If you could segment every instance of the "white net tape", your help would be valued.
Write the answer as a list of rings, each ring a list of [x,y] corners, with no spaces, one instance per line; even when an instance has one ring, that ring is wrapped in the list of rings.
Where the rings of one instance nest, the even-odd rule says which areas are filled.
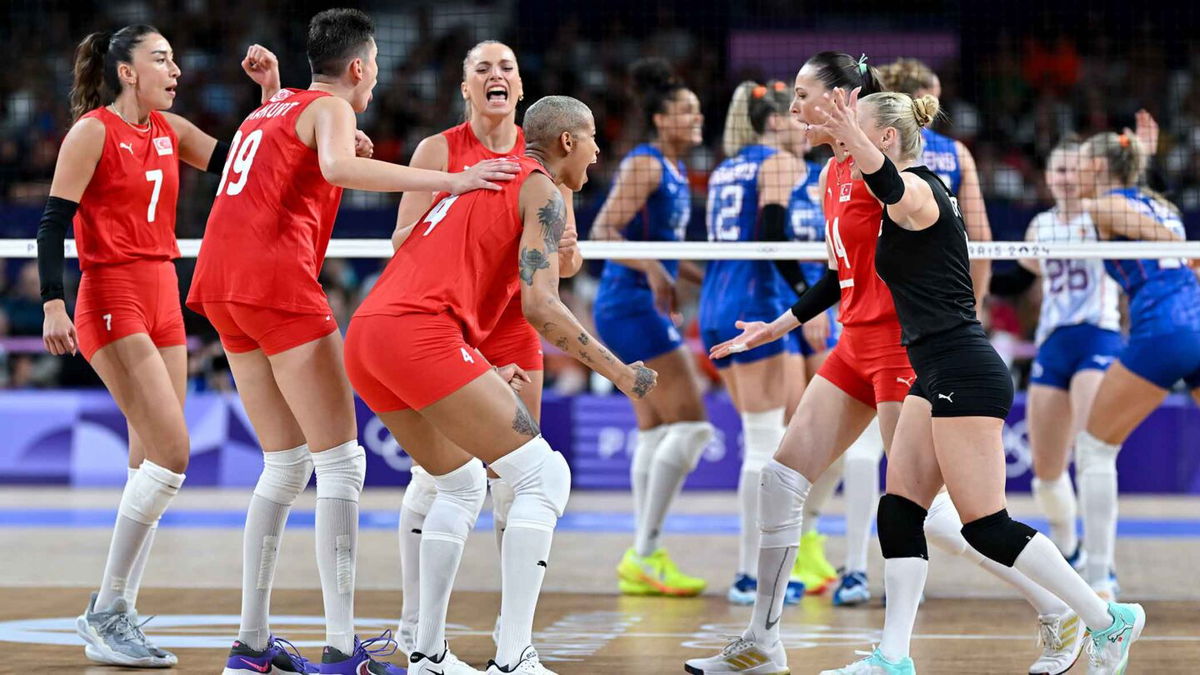
[[[823,242],[790,243],[642,242],[583,241],[580,245],[583,256],[588,259],[770,260],[774,259],[825,260],[828,254]],[[1002,260],[1011,260],[1027,258],[1080,259],[1146,259],[1179,258],[1200,259],[1200,241],[1176,242],[1109,242],[1032,244],[1025,242],[997,242],[969,243],[971,258]],[[393,252],[390,239],[332,239],[327,254],[328,258],[390,258]],[[37,253],[36,239],[0,239],[0,258],[35,258]],[[180,253],[185,257],[195,257],[199,251],[200,239],[179,240]],[[66,240],[67,257],[77,257],[74,240]]]

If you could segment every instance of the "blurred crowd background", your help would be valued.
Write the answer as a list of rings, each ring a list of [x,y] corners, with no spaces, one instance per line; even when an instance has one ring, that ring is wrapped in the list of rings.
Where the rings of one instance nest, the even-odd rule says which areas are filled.
[[[359,123],[375,142],[375,158],[405,163],[420,139],[462,120],[461,63],[468,48],[482,39],[501,39],[517,52],[528,103],[549,92],[571,94],[590,104],[597,117],[602,158],[575,204],[584,237],[621,158],[643,134],[629,89],[627,66],[642,55],[666,57],[700,98],[705,116],[705,142],[688,160],[694,207],[688,238],[703,240],[706,175],[721,159],[720,134],[732,91],[741,79],[791,79],[806,57],[825,48],[865,55],[876,66],[906,55],[923,59],[940,75],[947,118],[939,129],[964,142],[975,155],[996,240],[1020,240],[1031,216],[1051,203],[1041,175],[1045,156],[1061,135],[1132,127],[1134,111],[1146,107],[1163,127],[1153,171],[1167,195],[1182,208],[1192,239],[1200,235],[1200,44],[1193,39],[1200,7],[1186,3],[1062,2],[918,0],[829,3],[794,0],[603,2],[408,0],[404,2],[345,2],[368,11],[376,21],[381,73],[374,101]],[[306,20],[329,3],[264,0],[119,0],[112,2],[50,0],[0,4],[0,183],[0,238],[33,238],[62,138],[70,124],[67,100],[74,47],[86,33],[142,22],[154,24],[170,39],[183,73],[174,110],[219,138],[229,138],[244,116],[257,106],[258,91],[238,65],[249,44],[261,43],[279,55],[285,86],[306,87],[309,81],[304,42]],[[82,359],[53,359],[41,349],[42,312],[34,260],[0,260],[0,388],[92,386],[98,384]],[[397,196],[347,192],[334,236],[386,238],[394,226]],[[992,298],[986,309],[990,330],[1021,368],[1036,317],[1027,298]],[[322,277],[343,327],[383,262],[377,260],[329,260]],[[204,320],[189,314],[194,388],[230,387],[220,350]],[[181,238],[200,238],[217,178],[184,169],[177,232]],[[548,380],[564,393],[603,386],[548,348]],[[599,264],[593,263],[563,288],[580,317],[589,316]],[[179,262],[183,285],[189,277],[190,261]]]

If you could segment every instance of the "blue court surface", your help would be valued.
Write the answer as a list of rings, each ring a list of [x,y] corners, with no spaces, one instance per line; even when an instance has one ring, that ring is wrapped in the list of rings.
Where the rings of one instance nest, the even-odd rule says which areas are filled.
[[[0,527],[27,528],[90,528],[110,529],[116,517],[116,509],[75,508],[53,509],[8,509],[0,509]],[[1118,524],[1118,535],[1122,537],[1145,538],[1200,538],[1200,519],[1121,518]],[[632,513],[626,512],[568,511],[559,522],[557,531],[592,533],[631,533],[635,531]],[[162,517],[161,526],[167,528],[195,528],[240,529],[244,526],[245,511],[171,509]],[[732,535],[739,533],[739,516],[734,513],[715,514],[677,514],[668,516],[664,531],[675,534]],[[361,528],[373,530],[393,530],[397,528],[399,516],[396,511],[363,510],[360,515]],[[290,512],[288,527],[313,528],[315,515],[313,510],[297,510]],[[842,516],[822,516],[819,530],[827,534],[840,535],[846,531]],[[483,512],[475,528],[491,530],[491,512]],[[1044,532],[1049,524],[1043,519],[1031,518],[1024,522]]]

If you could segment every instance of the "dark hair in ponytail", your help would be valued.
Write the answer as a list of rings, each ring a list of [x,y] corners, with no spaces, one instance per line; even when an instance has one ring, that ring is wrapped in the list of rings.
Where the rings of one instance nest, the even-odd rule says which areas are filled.
[[[635,62],[630,68],[634,91],[640,101],[646,133],[653,137],[657,133],[653,119],[654,115],[665,112],[667,103],[673,99],[679,91],[687,89],[686,85],[676,77],[668,63],[663,58],[646,58]]]
[[[96,32],[85,37],[78,46],[75,53],[73,85],[70,94],[72,119],[76,120],[87,112],[113,101],[122,88],[117,73],[117,64],[132,62],[132,51],[146,35],[160,33],[154,26],[139,24],[124,27],[114,33]]]
[[[859,98],[885,90],[875,69],[867,64],[865,54],[857,59],[846,53],[827,51],[816,54],[806,61],[805,65],[814,67],[817,71],[817,76],[827,88],[831,90],[837,87],[845,89],[848,93],[855,88],[861,87]]]

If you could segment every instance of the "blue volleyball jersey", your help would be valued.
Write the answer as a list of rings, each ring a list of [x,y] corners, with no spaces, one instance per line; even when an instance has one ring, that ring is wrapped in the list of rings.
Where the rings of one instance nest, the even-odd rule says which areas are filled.
[[[731,325],[737,320],[772,320],[786,307],[782,292],[786,285],[781,279],[772,262],[763,260],[714,260],[707,266],[700,299],[700,329]],[[735,156],[722,162],[710,175],[707,220],[709,240],[723,242],[750,242],[760,240],[761,234],[759,219],[759,173],[764,162],[779,151],[760,145],[752,145],[744,148]]]
[[[684,165],[680,162],[673,164],[664,157],[659,149],[649,144],[642,144],[632,150],[623,162],[642,155],[654,157],[661,164],[661,176],[659,184],[649,196],[643,207],[620,232],[628,241],[684,241],[691,213],[690,190]],[[611,261],[605,261],[597,299],[597,308],[623,305],[641,295],[650,296],[649,286],[643,273]],[[663,265],[673,277],[677,275],[678,261],[662,260]]]
[[[1200,283],[1182,258],[1105,260],[1106,272],[1119,283],[1129,299],[1131,338],[1168,334],[1183,331],[1200,331]],[[1124,197],[1139,211],[1155,219],[1173,232],[1185,237],[1184,226],[1177,213],[1138,188],[1124,188],[1109,193]]]
[[[956,197],[959,193],[962,181],[962,174],[955,140],[949,137],[923,127],[922,134],[925,144],[923,158],[923,164],[940,177]]]
[[[806,162],[808,170],[806,177],[792,191],[788,205],[789,235],[794,242],[816,242],[825,240],[825,224],[823,212],[823,202],[819,184],[821,165],[811,162]],[[799,263],[809,286],[818,282],[828,268],[827,261]]]

